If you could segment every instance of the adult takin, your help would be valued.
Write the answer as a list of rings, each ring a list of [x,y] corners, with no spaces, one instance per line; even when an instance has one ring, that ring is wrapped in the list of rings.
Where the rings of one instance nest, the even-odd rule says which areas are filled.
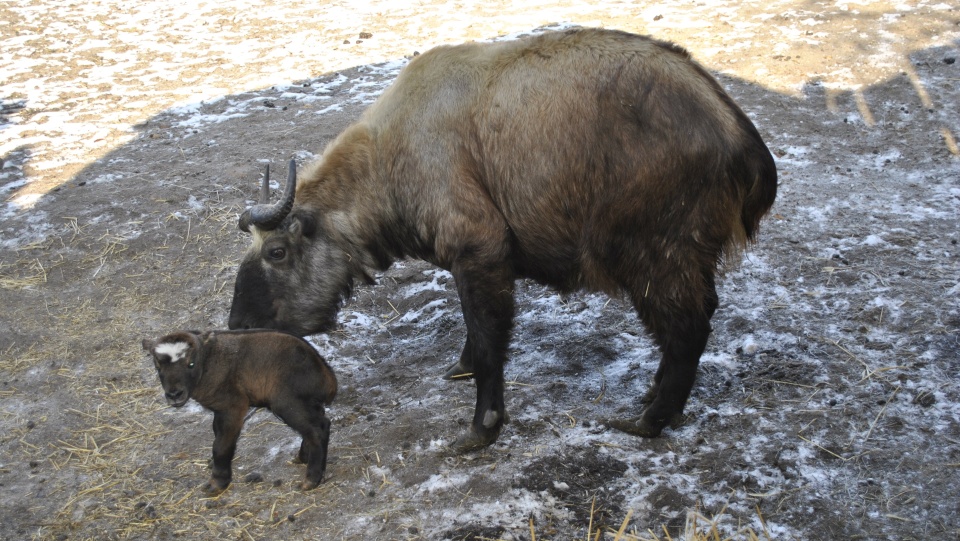
[[[650,438],[681,416],[711,329],[710,321],[719,303],[714,280],[721,261],[736,257],[756,235],[760,220],[774,203],[777,186],[776,164],[754,125],[711,75],[678,46],[647,37],[601,29],[569,29],[511,41],[438,47],[413,59],[376,103],[326,147],[321,157],[297,176],[292,162],[282,201],[271,205],[264,199],[241,215],[238,227],[253,234],[253,243],[239,266],[229,322],[231,328],[270,327],[304,335],[332,329],[339,307],[357,281],[370,281],[370,270],[383,270],[402,257],[419,258],[452,272],[466,325],[465,348],[446,376],[472,375],[476,384],[476,407],[470,427],[454,444],[461,452],[494,442],[507,418],[504,403],[504,369],[514,316],[514,282],[527,277],[562,291],[625,292],[663,355],[639,417],[610,422],[616,428]]]
[[[301,338],[285,332],[258,330],[250,331],[173,332],[155,340],[144,339],[141,346],[151,354],[168,404],[180,408],[192,398],[214,413],[213,427],[214,433],[212,477],[204,486],[206,492],[216,494],[227,488],[232,478],[231,464],[244,420],[250,407],[266,407],[303,437],[297,458],[307,465],[306,477],[301,486],[305,490],[313,489],[322,482],[325,470],[331,422],[325,415],[325,406],[331,404],[337,393],[337,382],[333,371],[311,345]]]

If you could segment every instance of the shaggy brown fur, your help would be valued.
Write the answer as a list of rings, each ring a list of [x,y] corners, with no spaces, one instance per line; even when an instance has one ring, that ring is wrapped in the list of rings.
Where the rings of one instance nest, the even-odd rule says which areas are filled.
[[[325,407],[334,401],[337,390],[336,376],[323,359],[309,343],[294,335],[273,331],[222,331],[218,332],[175,332],[154,340],[143,340],[142,347],[151,354],[168,403],[176,408],[182,406],[191,398],[214,412],[213,472],[204,490],[215,494],[227,488],[232,478],[231,462],[245,417],[250,407],[266,407],[303,437],[297,459],[307,464],[306,478],[302,485],[303,490],[315,488],[322,481],[326,463],[330,421],[325,415]]]
[[[384,269],[400,257],[422,258],[452,272],[457,284],[467,329],[465,351],[449,375],[472,373],[477,385],[477,405],[471,429],[458,443],[463,450],[495,441],[504,421],[503,370],[514,314],[513,288],[516,278],[527,277],[562,290],[626,291],[663,354],[641,417],[613,425],[643,436],[654,436],[683,412],[710,329],[709,321],[717,306],[714,274],[724,256],[736,256],[755,235],[760,220],[774,202],[777,185],[775,162],[751,121],[703,68],[675,45],[618,31],[575,29],[506,42],[439,47],[412,60],[395,82],[367,112],[328,146],[321,159],[301,174],[292,212],[276,230],[254,229],[256,241],[238,271],[230,327],[278,327],[301,335],[328,330],[335,324],[339,303],[368,269]]]

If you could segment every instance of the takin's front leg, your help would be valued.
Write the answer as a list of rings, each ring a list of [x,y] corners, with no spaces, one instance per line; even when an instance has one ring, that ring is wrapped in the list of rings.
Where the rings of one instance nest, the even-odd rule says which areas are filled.
[[[234,456],[237,442],[243,425],[246,408],[237,408],[228,410],[214,412],[213,428],[215,437],[212,452],[213,463],[211,479],[202,487],[204,491],[211,495],[219,494],[229,486],[232,478],[232,460]]]
[[[504,400],[504,369],[513,321],[514,309],[514,278],[507,265],[483,265],[470,257],[456,261],[452,269],[461,303],[467,331],[466,347],[462,358],[472,359],[473,365],[472,370],[477,388],[477,399],[474,417],[470,427],[452,446],[458,452],[466,452],[489,445],[497,439],[501,429],[507,418]]]

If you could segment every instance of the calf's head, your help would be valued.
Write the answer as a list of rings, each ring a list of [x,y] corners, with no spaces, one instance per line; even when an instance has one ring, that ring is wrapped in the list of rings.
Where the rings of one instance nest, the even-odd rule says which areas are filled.
[[[295,162],[290,160],[288,178],[281,201],[273,205],[267,203],[269,168],[264,176],[260,203],[242,213],[238,228],[253,235],[253,242],[241,262],[238,270],[228,325],[232,329],[266,328],[279,329],[301,336],[329,330],[335,326],[337,312],[341,303],[349,294],[359,266],[332,241],[317,212],[304,205],[294,205],[296,178]]]
[[[155,341],[146,339],[142,341],[143,349],[150,352],[168,404],[175,407],[181,407],[190,399],[191,394],[201,375],[201,357],[200,340],[196,334],[184,332],[168,334]]]

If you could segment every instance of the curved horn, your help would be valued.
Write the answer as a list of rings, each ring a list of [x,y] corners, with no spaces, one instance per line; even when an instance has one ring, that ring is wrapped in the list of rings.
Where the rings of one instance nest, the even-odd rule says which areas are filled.
[[[269,204],[269,175],[270,173],[269,164],[265,164],[265,169],[264,176],[262,182],[260,196],[258,203],[261,204]]]
[[[288,166],[288,177],[281,200],[273,205],[267,204],[269,189],[268,185],[269,169],[265,171],[264,182],[261,188],[261,203],[249,208],[241,215],[238,226],[243,232],[250,232],[249,228],[252,224],[263,230],[273,230],[279,225],[292,209],[294,201],[296,188],[296,165],[295,160],[291,159]]]

